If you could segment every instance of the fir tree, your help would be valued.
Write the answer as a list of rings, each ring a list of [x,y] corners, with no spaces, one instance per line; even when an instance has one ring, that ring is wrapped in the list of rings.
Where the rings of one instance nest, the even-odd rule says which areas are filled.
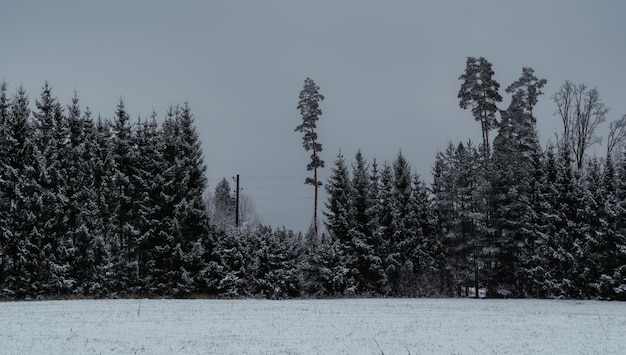
[[[349,240],[349,232],[353,225],[352,220],[353,215],[350,186],[350,176],[344,159],[340,151],[336,159],[326,186],[326,190],[329,196],[326,205],[327,212],[324,212],[326,229],[330,233],[332,237],[338,239],[347,249],[352,249],[351,240]],[[350,253],[354,252],[350,250]]]
[[[412,193],[412,186],[410,166],[402,154],[403,153],[399,153],[392,166],[393,171],[392,190],[391,189],[392,206],[390,230],[388,242],[388,252],[386,258],[386,273],[391,286],[392,294],[399,296],[411,296],[410,281],[412,278],[415,266],[409,255],[417,248],[418,232],[415,225],[416,215],[411,205]]]
[[[133,143],[134,137],[129,115],[126,111],[124,101],[120,98],[112,125],[113,140],[112,145],[113,175],[112,185],[109,191],[113,195],[112,218],[112,235],[114,239],[109,241],[113,258],[114,271],[112,275],[117,283],[116,288],[118,292],[126,293],[137,286],[137,261],[136,246],[138,233],[136,214],[133,201],[138,195],[138,187],[134,185],[132,179],[134,167],[136,163],[136,151]]]
[[[346,278],[345,287],[350,290],[349,292],[354,293],[358,287],[356,280],[360,278],[358,264],[358,251],[353,238],[357,236],[353,233],[351,233],[354,229],[354,208],[351,190],[350,175],[344,159],[340,151],[336,159],[326,186],[326,190],[329,196],[326,204],[325,221],[326,228],[331,237],[331,240],[336,240],[339,244],[342,250],[343,262],[342,266],[348,270],[348,275]]]
[[[69,134],[68,144],[64,153],[64,169],[67,183],[66,194],[68,200],[66,212],[67,227],[68,233],[67,238],[68,250],[67,259],[69,279],[72,283],[72,293],[89,296],[102,296],[105,292],[104,288],[105,278],[104,270],[108,259],[105,249],[105,241],[103,237],[104,222],[99,214],[98,193],[95,183],[95,170],[98,164],[96,129],[88,107],[83,114],[80,108],[78,95],[75,91],[71,104],[67,108],[67,122]]]
[[[164,152],[165,161],[168,167],[164,173],[165,179],[164,190],[169,202],[164,206],[164,213],[168,220],[168,227],[166,231],[174,251],[171,261],[169,278],[172,291],[175,295],[189,294],[199,282],[203,284],[207,281],[199,276],[206,265],[205,258],[210,257],[213,242],[210,237],[209,221],[203,196],[206,187],[205,166],[198,134],[194,124],[194,119],[187,102],[181,107],[174,107],[170,109],[163,128]]]
[[[37,110],[33,112],[35,131],[34,141],[36,146],[38,156],[37,165],[38,177],[37,206],[32,210],[36,215],[37,228],[33,235],[40,254],[37,258],[41,264],[38,270],[38,275],[34,283],[39,291],[45,294],[53,294],[66,293],[73,282],[68,276],[70,258],[68,254],[72,248],[71,241],[67,239],[67,225],[66,221],[67,203],[66,189],[67,189],[65,160],[66,144],[68,138],[67,123],[61,105],[52,95],[50,87],[46,81],[41,94],[41,99],[36,101]]]
[[[366,244],[370,248],[369,253],[364,256],[366,267],[363,272],[366,282],[367,288],[372,294],[379,295],[384,295],[387,282],[383,260],[383,256],[385,252],[385,245],[381,231],[382,231],[380,222],[382,214],[382,206],[381,199],[383,196],[380,187],[381,183],[376,160],[371,163],[371,171],[369,177],[368,199],[369,203],[365,212],[368,221],[365,225]],[[358,175],[356,171],[354,175]]]
[[[396,281],[396,263],[390,266],[390,256],[394,249],[392,238],[395,230],[393,225],[395,208],[393,191],[394,187],[394,176],[391,166],[385,163],[381,169],[378,202],[378,213],[379,229],[375,232],[377,237],[380,241],[380,255],[384,272],[384,277],[383,281],[379,287],[381,294],[389,296],[394,295],[395,289],[392,283]]]
[[[352,178],[350,184],[350,198],[352,209],[352,225],[348,235],[356,256],[355,274],[356,282],[359,286],[358,292],[362,294],[376,294],[378,285],[381,279],[382,270],[381,259],[378,253],[380,246],[379,241],[375,238],[373,225],[377,216],[372,210],[377,198],[377,187],[371,185],[378,184],[377,170],[373,171],[374,178],[370,177],[367,164],[360,150],[359,150],[352,165]]]
[[[2,169],[2,195],[5,202],[2,215],[3,222],[2,231],[4,246],[4,275],[2,293],[4,297],[12,299],[20,299],[38,295],[37,282],[39,278],[38,271],[38,265],[41,255],[38,251],[38,241],[36,233],[36,216],[34,212],[40,189],[37,183],[37,150],[33,141],[34,133],[30,116],[29,99],[24,89],[20,87],[12,98],[5,118],[4,125]]]
[[[141,292],[163,295],[168,294],[166,274],[169,268],[167,261],[169,249],[166,234],[162,232],[167,228],[167,219],[162,212],[162,207],[166,205],[168,201],[163,189],[165,181],[163,173],[166,169],[166,165],[162,153],[163,140],[156,119],[156,115],[154,111],[149,120],[137,122],[134,143],[137,148],[137,158],[136,163],[132,170],[132,183],[137,190],[133,208],[136,214],[136,223],[138,232],[136,245],[137,249],[137,269],[138,287]]]
[[[232,189],[225,177],[216,185],[213,196],[213,204],[212,223],[224,227],[234,225],[236,203],[235,199],[232,195]]]
[[[9,175],[10,168],[7,164],[5,156],[8,152],[9,136],[8,128],[10,101],[7,95],[7,83],[3,80],[0,84],[0,138],[0,153],[3,157],[0,161],[0,255],[3,255],[0,258],[0,289],[3,289],[8,263],[8,257],[7,253],[8,243],[8,239],[11,227],[9,218],[9,214],[11,202],[9,188],[10,188]]]

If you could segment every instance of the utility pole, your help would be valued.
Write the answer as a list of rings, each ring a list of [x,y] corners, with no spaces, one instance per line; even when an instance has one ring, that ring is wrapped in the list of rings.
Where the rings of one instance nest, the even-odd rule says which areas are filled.
[[[236,177],[236,204],[235,223],[236,227],[239,227],[239,201],[240,183],[239,174],[237,174]]]

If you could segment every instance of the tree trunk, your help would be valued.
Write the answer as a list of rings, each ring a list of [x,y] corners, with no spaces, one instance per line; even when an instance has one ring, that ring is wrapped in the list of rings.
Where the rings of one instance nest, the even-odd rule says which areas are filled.
[[[318,234],[318,230],[317,211],[318,191],[317,169],[315,166],[314,171],[314,222],[313,220],[314,226],[314,230],[316,237]]]

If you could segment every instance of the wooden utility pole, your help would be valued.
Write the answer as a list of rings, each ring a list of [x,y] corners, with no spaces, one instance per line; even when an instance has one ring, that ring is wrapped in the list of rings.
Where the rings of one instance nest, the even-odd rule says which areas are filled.
[[[236,227],[239,227],[239,199],[240,183],[239,174],[237,174],[236,177],[236,204],[235,223]]]

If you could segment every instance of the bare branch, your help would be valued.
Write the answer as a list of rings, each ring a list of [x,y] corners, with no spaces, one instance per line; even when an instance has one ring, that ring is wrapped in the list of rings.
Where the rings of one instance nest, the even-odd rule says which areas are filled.
[[[615,148],[623,145],[626,138],[626,113],[620,119],[610,122],[609,129],[609,134],[607,140],[607,154],[613,154]]]
[[[583,84],[575,85],[566,80],[558,92],[553,95],[552,99],[556,103],[558,108],[557,112],[561,118],[564,129],[561,144],[574,155],[578,169],[582,168],[585,152],[593,145],[601,142],[601,137],[596,135],[596,130],[601,123],[605,122],[607,114],[609,110],[601,100],[599,92],[595,88],[590,90]]]

